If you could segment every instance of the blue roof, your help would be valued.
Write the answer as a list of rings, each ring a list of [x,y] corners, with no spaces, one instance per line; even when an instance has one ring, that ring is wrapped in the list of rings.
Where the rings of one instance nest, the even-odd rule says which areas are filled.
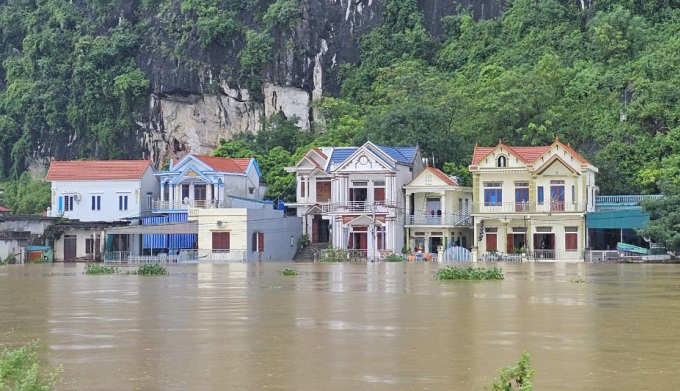
[[[415,156],[416,151],[417,147],[414,146],[410,147],[391,147],[389,146],[375,145],[379,148],[393,159],[400,163],[411,164]]]
[[[332,163],[342,163],[354,153],[358,148],[356,147],[338,147],[334,148],[331,156],[329,160],[331,164]]]

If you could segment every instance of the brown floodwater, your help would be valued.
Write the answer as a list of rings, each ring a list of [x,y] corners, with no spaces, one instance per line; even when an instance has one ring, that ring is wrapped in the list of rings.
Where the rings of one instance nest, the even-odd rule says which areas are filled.
[[[440,265],[422,263],[315,264],[264,263],[258,264],[192,265],[169,267],[169,277],[145,277],[126,275],[84,276],[82,264],[20,265],[0,266],[0,344],[13,348],[38,338],[48,365],[63,365],[62,390],[481,390],[491,384],[497,369],[517,362],[522,351],[529,351],[536,372],[534,382],[536,390],[680,390],[680,265],[604,264],[501,264],[506,280],[486,282],[441,282],[432,277]],[[277,272],[285,267],[296,267],[299,276],[281,276]]]

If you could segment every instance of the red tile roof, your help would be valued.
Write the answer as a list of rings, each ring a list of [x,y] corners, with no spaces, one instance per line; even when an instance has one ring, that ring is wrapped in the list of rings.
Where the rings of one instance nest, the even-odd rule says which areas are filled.
[[[426,170],[428,170],[441,179],[446,183],[449,185],[455,186],[459,186],[459,184],[440,170],[436,168],[428,166],[427,168],[426,166]]]
[[[46,176],[46,181],[63,180],[101,180],[124,179],[139,179],[151,163],[149,160],[111,160],[107,161],[52,161]]]
[[[0,212],[7,212],[11,211],[9,209],[5,207],[0,205]]]
[[[313,149],[318,155],[324,159],[327,159],[327,156],[318,148],[313,148]]]
[[[198,159],[215,170],[215,171],[245,173],[247,168],[250,163],[251,158],[239,158],[239,159],[220,157],[216,157],[204,155],[193,155]]]
[[[483,147],[475,146],[474,153],[473,151],[472,165],[478,164],[482,160],[485,158],[494,150],[499,146],[501,146],[509,151],[527,163],[532,163],[556,144],[562,147],[570,153],[577,159],[583,163],[589,164],[588,160],[586,159],[569,146],[563,144],[556,138],[555,142],[548,146],[511,147],[501,143],[494,147]]]

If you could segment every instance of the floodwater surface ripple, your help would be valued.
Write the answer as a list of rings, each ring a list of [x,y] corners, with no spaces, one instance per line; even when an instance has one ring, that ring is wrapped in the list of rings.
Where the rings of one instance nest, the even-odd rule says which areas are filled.
[[[307,264],[257,263],[245,264],[170,266],[170,276],[147,277],[128,275],[83,275],[83,264],[25,265],[0,266],[0,344],[13,348],[39,338],[46,363],[52,366],[63,365],[62,390],[480,390],[490,385],[498,369],[516,362],[523,350],[529,351],[536,372],[534,382],[537,390],[680,390],[680,265],[543,263],[501,264],[506,280],[478,282],[437,281],[433,275],[440,265],[429,263]],[[277,272],[286,267],[298,268],[298,276],[282,276]]]

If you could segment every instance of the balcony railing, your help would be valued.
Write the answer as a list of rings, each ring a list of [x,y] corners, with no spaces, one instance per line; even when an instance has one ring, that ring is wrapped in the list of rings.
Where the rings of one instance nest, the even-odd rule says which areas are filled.
[[[472,221],[469,208],[453,214],[444,214],[438,215],[430,213],[417,214],[408,216],[407,225],[426,226],[472,226]]]
[[[629,209],[640,209],[640,202],[645,200],[656,199],[663,197],[663,195],[615,195],[613,196],[597,196],[595,200],[595,210],[598,211],[622,210]]]
[[[177,253],[172,254],[162,253],[154,255],[132,255],[130,251],[110,251],[105,253],[105,263],[111,263],[144,264],[149,263],[171,264],[178,263],[222,263],[247,262],[247,250],[223,250],[201,249],[188,249],[186,250],[181,250]]]
[[[506,202],[484,203],[475,203],[475,213],[553,213],[576,212],[586,212],[587,203],[573,202],[552,201],[552,202],[537,203],[529,202]]]
[[[320,204],[323,213],[365,213],[367,212],[386,213],[393,209],[394,205],[385,201],[376,201],[372,202],[366,201],[343,201],[341,202],[335,202]]]
[[[198,200],[190,201],[186,203],[182,201],[176,201],[171,202],[167,200],[162,201],[160,200],[153,200],[152,203],[151,209],[155,211],[162,210],[182,210],[191,208],[210,209],[219,208],[223,208],[227,207],[226,202],[222,200]]]
[[[526,260],[537,262],[564,261],[574,261],[583,259],[583,250],[567,250],[545,249],[538,250],[529,250],[527,254],[522,253],[518,254],[512,253],[505,253],[497,252],[480,254],[479,260],[483,262],[520,262]]]

